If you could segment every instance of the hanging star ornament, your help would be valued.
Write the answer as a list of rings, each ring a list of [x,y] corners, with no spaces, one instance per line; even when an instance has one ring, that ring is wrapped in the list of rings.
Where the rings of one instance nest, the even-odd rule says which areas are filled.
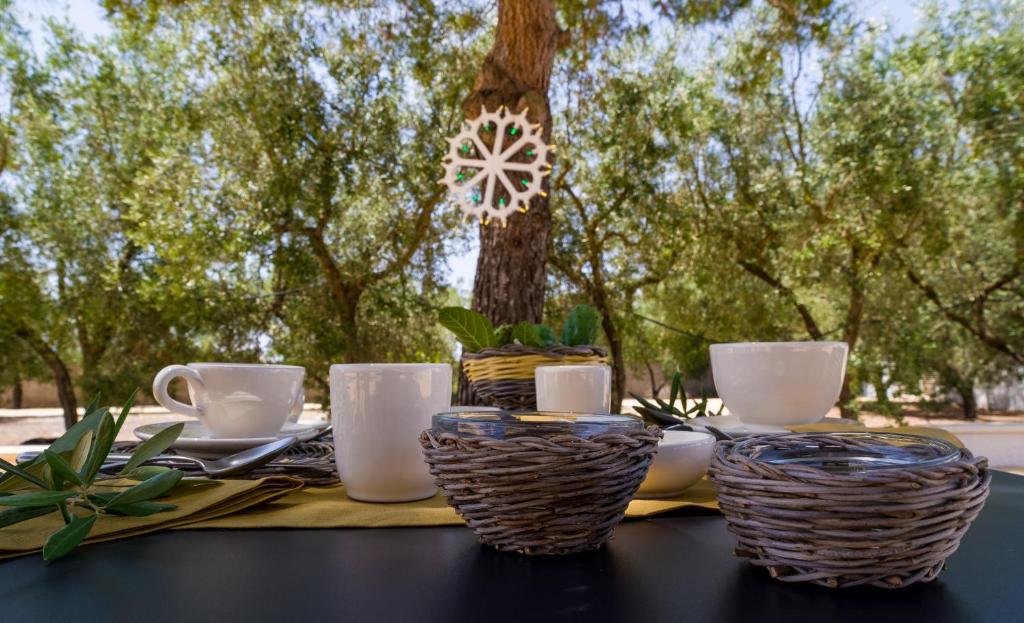
[[[519,113],[513,113],[503,106],[496,111],[488,112],[485,107],[477,118],[465,121],[459,134],[449,139],[449,150],[443,161],[446,176],[439,181],[448,187],[450,200],[461,209],[466,219],[475,218],[485,225],[497,218],[504,227],[510,215],[516,211],[526,212],[533,196],[547,196],[542,189],[542,179],[552,171],[547,154],[555,148],[541,140],[541,124],[530,124],[526,116],[527,108]]]

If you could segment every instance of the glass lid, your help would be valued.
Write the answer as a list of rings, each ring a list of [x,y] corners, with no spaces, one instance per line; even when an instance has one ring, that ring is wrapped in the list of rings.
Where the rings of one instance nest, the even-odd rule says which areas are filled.
[[[944,440],[914,435],[873,432],[838,432],[834,433],[800,433],[752,437],[736,443],[730,454],[743,456],[759,462],[777,465],[800,465],[838,473],[848,473],[889,468],[907,468],[932,466],[952,462],[961,458],[962,453],[956,446]]]
[[[580,437],[588,437],[598,434],[617,431],[642,429],[644,425],[641,417],[630,415],[587,414],[529,411],[487,411],[481,410],[440,413],[432,416],[432,429],[436,432],[453,433],[462,436],[483,436],[501,438],[555,434],[570,434]]]

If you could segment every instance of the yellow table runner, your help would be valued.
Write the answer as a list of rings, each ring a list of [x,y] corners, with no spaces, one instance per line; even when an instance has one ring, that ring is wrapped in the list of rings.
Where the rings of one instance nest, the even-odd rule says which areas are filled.
[[[97,521],[85,544],[128,537],[187,525],[237,513],[252,506],[257,506],[296,491],[302,487],[302,481],[291,478],[275,476],[256,480],[226,480],[220,481],[198,480],[184,480],[167,498],[160,498],[161,502],[176,504],[178,508],[145,517],[119,517],[102,516]],[[41,551],[47,537],[63,525],[60,513],[56,513],[4,527],[0,531],[0,558],[12,557]]]
[[[386,504],[357,502],[346,497],[343,486],[301,488],[301,481],[283,477],[271,477],[258,480],[199,481],[195,484],[177,489],[166,501],[179,505],[175,510],[140,518],[132,517],[100,518],[86,544],[168,529],[320,528],[395,527],[462,525],[463,521],[445,502],[441,495],[417,502]],[[61,525],[60,515],[54,514],[0,529],[0,559],[39,551],[46,537]],[[686,508],[717,510],[717,504],[710,482],[705,478],[682,495],[671,499],[633,500],[627,509],[626,518],[643,518]],[[942,438],[963,446],[956,437],[943,430],[919,427],[905,427],[871,430],[917,434]],[[839,424],[816,424],[792,428],[798,432],[831,432],[843,430],[865,430],[863,426]]]
[[[180,526],[185,529],[202,528],[315,528],[400,527],[462,525],[462,521],[441,495],[415,502],[386,504],[357,502],[346,497],[342,486],[323,488],[308,488],[295,492],[271,502],[230,515]],[[644,518],[689,507],[717,510],[718,506],[710,482],[705,478],[680,496],[668,499],[646,500],[633,499],[626,511],[626,518]],[[961,446],[960,441],[950,433],[939,429],[916,427],[872,429],[870,430],[923,435],[942,438]],[[866,430],[863,426],[852,424],[834,424],[828,423],[792,427],[793,432],[825,432]]]

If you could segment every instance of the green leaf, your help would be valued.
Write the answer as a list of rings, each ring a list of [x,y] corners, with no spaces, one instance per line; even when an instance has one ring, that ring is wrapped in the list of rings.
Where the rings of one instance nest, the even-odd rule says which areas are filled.
[[[46,491],[44,492],[36,492],[0,497],[0,506],[23,507],[39,507],[43,506],[54,505],[76,495],[76,492],[70,491]]]
[[[669,402],[670,405],[674,405],[675,402],[678,396],[681,383],[681,378],[679,372],[676,372],[673,376],[671,383],[671,386]],[[683,408],[685,411],[685,402]]]
[[[540,347],[542,344],[535,328],[533,324],[525,322],[521,322],[514,325],[512,329],[512,338],[525,346],[529,346]]]
[[[168,492],[180,481],[184,474],[179,470],[171,470],[142,482],[122,492],[110,500],[106,508],[113,509],[128,504],[152,499]]]
[[[93,442],[88,456],[81,472],[82,479],[86,484],[91,484],[110,451],[113,443],[115,422],[113,417],[107,411],[101,419],[96,432],[96,436]]]
[[[57,506],[47,506],[43,507],[24,507],[14,508],[0,512],[0,528],[1,528],[31,519],[49,514],[57,510]]]
[[[471,352],[475,352],[488,347],[493,347],[497,345],[497,341],[492,323],[480,313],[459,307],[445,307],[439,311],[439,321],[445,328],[449,329],[462,344],[465,349]]]
[[[171,468],[163,466],[157,466],[146,466],[138,467],[125,474],[124,477],[132,480],[141,481],[147,480],[171,470]]]
[[[80,486],[84,484],[78,473],[59,455],[48,449],[43,451],[46,462],[48,463],[54,476],[73,483]],[[63,488],[55,482],[55,487],[59,489]]]
[[[48,489],[48,485],[43,478],[30,473],[27,469],[32,462],[16,466],[0,458],[0,469],[4,470],[9,474],[13,474],[28,482],[44,489]]]
[[[573,308],[563,325],[562,337],[561,342],[568,346],[592,345],[596,340],[600,321],[600,317],[596,309],[589,305],[581,304]]]
[[[86,461],[94,436],[94,431],[88,430],[79,440],[72,453],[70,464],[75,471],[81,473]]]
[[[106,510],[116,514],[129,516],[142,517],[151,515],[159,512],[176,509],[178,507],[173,504],[160,503],[145,501],[141,501],[128,504],[123,504],[116,507],[111,507]]]
[[[513,343],[513,338],[512,333],[513,325],[502,324],[495,329],[495,340],[497,346],[503,346]]]
[[[43,549],[43,556],[45,560],[52,561],[67,554],[86,538],[96,521],[97,515],[93,514],[86,517],[73,516],[71,522],[52,534],[45,543]]]
[[[537,324],[533,326],[536,330],[538,338],[542,347],[549,347],[553,345],[558,341],[552,328],[544,324]]]
[[[185,423],[181,422],[167,427],[143,442],[138,446],[125,466],[120,473],[125,474],[131,471],[149,459],[157,456],[171,446],[177,439],[183,430]]]
[[[99,410],[100,406],[99,406],[102,398],[102,394],[97,394],[90,402],[85,408],[84,412],[83,419],[88,416],[94,412]]]
[[[137,386],[125,402],[119,415],[115,423],[114,432],[114,436],[115,440],[121,430],[125,421],[128,416],[131,409],[134,404],[139,389]]]

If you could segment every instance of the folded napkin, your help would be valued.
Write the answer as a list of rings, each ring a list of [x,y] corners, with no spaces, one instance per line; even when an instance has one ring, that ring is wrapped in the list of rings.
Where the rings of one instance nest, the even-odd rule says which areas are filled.
[[[168,496],[157,501],[178,505],[175,509],[143,517],[122,517],[100,516],[84,544],[123,538],[198,523],[239,512],[284,496],[301,488],[302,481],[287,477],[273,476],[257,480],[228,480],[218,481],[185,479]],[[0,559],[39,552],[48,536],[64,525],[58,512],[9,526],[0,529]]]

